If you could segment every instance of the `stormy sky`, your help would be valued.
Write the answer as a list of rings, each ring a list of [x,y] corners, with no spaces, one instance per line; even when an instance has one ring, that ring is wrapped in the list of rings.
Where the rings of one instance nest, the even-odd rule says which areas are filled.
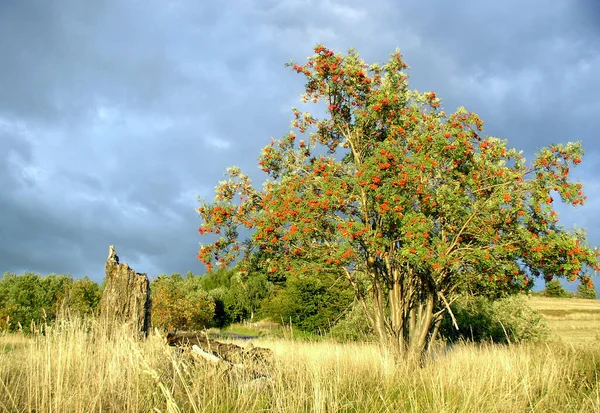
[[[559,207],[561,223],[588,228],[590,242],[600,245],[600,77],[600,4],[595,0],[422,1],[260,0],[201,1],[171,0],[22,0],[0,2],[0,272],[66,273],[101,281],[109,244],[114,244],[122,260],[152,277],[162,273],[205,272],[195,257],[200,239],[197,197],[211,197],[226,167],[237,164],[259,182],[264,178],[256,163],[260,148],[289,131],[292,106],[299,106],[304,81],[283,65],[293,59],[303,63],[317,41],[342,52],[354,46],[367,62],[384,61],[398,46],[411,68],[410,86],[421,91],[435,90],[448,113],[461,106],[478,113],[485,121],[487,134],[507,139],[529,158],[541,147],[558,141],[581,140],[588,153],[575,172],[590,200],[578,209]]]

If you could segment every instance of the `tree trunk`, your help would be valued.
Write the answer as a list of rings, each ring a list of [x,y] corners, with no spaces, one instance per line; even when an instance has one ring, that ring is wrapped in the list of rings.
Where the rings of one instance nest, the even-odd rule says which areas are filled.
[[[369,296],[373,304],[371,309],[357,290],[357,296],[363,303],[363,307],[382,348],[391,351],[398,360],[412,360],[421,362],[431,340],[435,338],[439,329],[438,318],[433,316],[437,295],[435,284],[428,274],[416,274],[411,268],[401,271],[399,267],[394,268],[391,262],[386,261],[386,275],[388,279],[384,285],[381,281],[381,274],[374,269],[369,273],[372,285]]]
[[[429,345],[430,340],[434,338],[435,325],[433,317],[435,304],[435,293],[429,289],[425,291],[414,292],[409,288],[409,294],[402,294],[402,288],[397,287],[391,289],[388,296],[390,315],[385,325],[384,337],[378,334],[382,343],[390,347],[398,359],[420,361]]]
[[[430,353],[432,349],[432,344],[436,341],[443,319],[443,317],[444,316],[440,315],[434,320],[433,325],[433,329],[431,335],[431,336],[428,342],[426,352]]]

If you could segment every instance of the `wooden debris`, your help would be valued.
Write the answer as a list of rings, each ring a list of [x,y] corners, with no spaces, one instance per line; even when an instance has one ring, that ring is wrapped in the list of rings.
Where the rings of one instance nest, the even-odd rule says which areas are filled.
[[[200,333],[169,333],[167,336],[167,343],[172,346],[185,350],[189,350],[192,355],[212,364],[219,365],[223,365],[237,373],[244,372],[250,379],[269,378],[272,364],[272,351],[268,349],[264,348],[255,347],[251,344],[245,348],[232,343],[224,343],[210,339],[206,334]]]

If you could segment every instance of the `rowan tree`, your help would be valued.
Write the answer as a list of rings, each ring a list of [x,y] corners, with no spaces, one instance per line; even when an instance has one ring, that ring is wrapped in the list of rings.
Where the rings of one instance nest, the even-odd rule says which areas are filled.
[[[553,202],[560,200],[576,206],[585,202],[581,184],[570,180],[570,170],[580,162],[584,152],[580,143],[555,144],[542,149],[529,164],[516,149],[509,148],[505,140],[482,135],[483,122],[476,114],[461,108],[449,115],[442,110],[440,99],[432,92],[421,93],[408,89],[407,67],[398,49],[384,65],[367,65],[352,48],[345,56],[318,44],[305,64],[289,63],[291,69],[307,79],[303,102],[325,102],[325,116],[321,119],[293,108],[292,131],[267,145],[259,156],[259,166],[268,176],[262,188],[255,188],[248,176],[235,167],[227,169],[227,179],[218,184],[214,201],[202,201],[198,211],[204,221],[198,232],[212,235],[211,242],[201,245],[198,257],[210,270],[215,263],[225,267],[240,255],[247,261],[260,252],[262,269],[272,275],[338,272],[353,286],[382,344],[391,346],[399,356],[420,355],[435,338],[442,319],[459,293],[503,296],[530,289],[535,277],[563,277],[591,282],[585,274],[588,266],[598,270],[596,250],[588,245],[583,235],[565,229],[559,224]],[[246,240],[239,239],[240,228],[252,230]]]

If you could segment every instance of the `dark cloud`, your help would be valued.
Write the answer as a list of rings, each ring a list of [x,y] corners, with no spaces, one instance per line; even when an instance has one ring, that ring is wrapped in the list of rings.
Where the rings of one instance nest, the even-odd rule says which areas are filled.
[[[283,66],[291,59],[303,61],[317,41],[341,51],[355,46],[367,61],[382,61],[399,46],[411,68],[411,85],[420,90],[435,90],[443,99],[447,112],[463,105],[483,116],[489,134],[507,138],[529,156],[547,143],[581,139],[591,154],[577,171],[590,196],[590,203],[577,211],[563,210],[564,223],[586,225],[594,243],[600,243],[600,221],[595,217],[600,195],[600,146],[596,137],[600,65],[597,1],[449,2],[340,1],[294,0],[289,1],[235,0],[225,4],[214,1],[120,1],[32,0],[18,2],[0,2],[0,202],[0,262],[6,271],[64,272],[101,279],[109,244],[115,244],[122,260],[151,275],[166,272],[204,271],[195,258],[198,242],[197,196],[210,197],[226,166],[240,165],[257,181],[262,180],[255,163],[261,147],[289,130],[290,108],[298,105],[304,81]]]
[[[578,29],[588,31],[591,35],[600,36],[600,3],[595,0],[578,0],[575,2],[578,15]]]

